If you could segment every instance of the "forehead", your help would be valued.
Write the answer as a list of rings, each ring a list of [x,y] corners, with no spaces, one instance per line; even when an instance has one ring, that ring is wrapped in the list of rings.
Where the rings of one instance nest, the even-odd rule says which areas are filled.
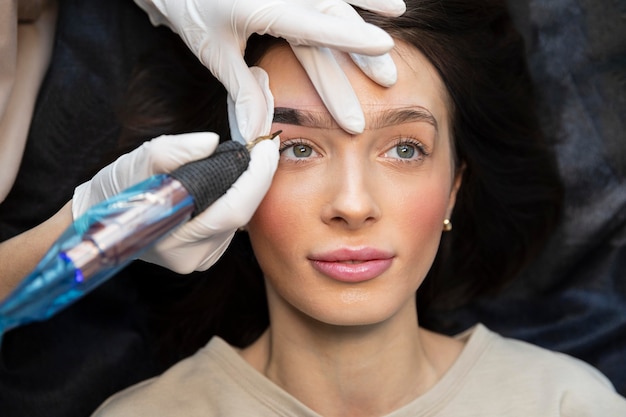
[[[388,109],[418,107],[429,110],[440,126],[445,128],[449,119],[448,95],[443,83],[432,65],[419,50],[405,43],[397,41],[391,54],[398,71],[398,82],[390,88],[381,87],[364,75],[345,53],[334,52],[335,58],[351,84],[356,93],[366,117],[366,129],[368,129],[368,115],[380,114]],[[275,101],[275,107],[297,108],[327,113],[325,106],[299,62],[288,45],[277,45],[269,50],[257,64],[268,72],[271,90]]]

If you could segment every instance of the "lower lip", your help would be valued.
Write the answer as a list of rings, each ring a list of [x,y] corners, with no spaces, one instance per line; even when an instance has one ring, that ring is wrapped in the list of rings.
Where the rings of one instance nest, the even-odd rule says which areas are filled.
[[[339,281],[353,283],[361,282],[373,279],[380,275],[388,269],[389,269],[392,263],[392,258],[384,259],[373,260],[357,263],[351,263],[331,262],[311,260],[313,268],[325,275]]]

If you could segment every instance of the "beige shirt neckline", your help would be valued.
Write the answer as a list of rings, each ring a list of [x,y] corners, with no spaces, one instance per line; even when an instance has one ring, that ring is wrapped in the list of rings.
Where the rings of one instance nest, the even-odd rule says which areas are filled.
[[[490,343],[493,339],[493,334],[483,325],[479,323],[453,337],[465,343],[464,348],[453,364],[438,382],[428,391],[411,402],[387,415],[386,417],[405,417],[414,416],[416,408],[423,412],[431,408],[437,408],[445,397],[452,396],[463,387],[472,368],[479,362],[479,358],[486,352]],[[286,413],[303,413],[307,409],[308,415],[318,417],[315,413],[277,385],[272,382],[248,363],[235,349],[218,336],[214,336],[202,351],[209,352],[224,366],[228,369],[232,378],[244,391],[256,397],[258,401],[265,403],[268,408]]]

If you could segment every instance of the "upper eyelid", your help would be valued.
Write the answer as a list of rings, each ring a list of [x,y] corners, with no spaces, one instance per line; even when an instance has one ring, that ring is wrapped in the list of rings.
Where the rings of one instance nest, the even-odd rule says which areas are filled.
[[[279,151],[280,151],[288,147],[296,145],[305,145],[310,146],[314,148],[313,144],[308,140],[300,136],[296,136],[298,137],[295,137],[284,139],[281,138],[280,146],[279,147]]]
[[[430,151],[427,145],[426,145],[420,140],[414,137],[408,136],[400,136],[395,139],[391,147],[400,145],[401,144],[410,144],[415,146],[419,148],[419,149],[425,156],[429,156],[431,152]]]

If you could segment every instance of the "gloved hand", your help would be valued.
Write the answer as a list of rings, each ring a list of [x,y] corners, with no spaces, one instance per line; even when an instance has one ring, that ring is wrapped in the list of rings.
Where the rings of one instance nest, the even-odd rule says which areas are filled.
[[[149,15],[153,25],[164,24],[180,35],[190,49],[225,87],[235,102],[237,120],[242,136],[248,141],[265,134],[258,128],[272,110],[264,107],[263,97],[243,59],[246,42],[252,33],[266,34],[287,39],[329,111],[342,128],[352,133],[361,133],[364,128],[364,118],[359,102],[347,78],[327,48],[331,48],[350,53],[354,61],[370,78],[384,86],[393,85],[397,77],[395,65],[387,53],[393,46],[392,38],[379,28],[364,22],[350,4],[387,15],[401,15],[406,7],[403,0],[173,0],[135,0]]]
[[[176,229],[142,254],[140,259],[160,265],[179,273],[189,273],[195,270],[206,270],[215,263],[224,252],[232,239],[237,228],[247,224],[269,188],[279,160],[278,138],[262,141],[251,150],[249,167],[222,197],[217,200],[204,211]],[[219,141],[218,135],[210,132],[199,132],[178,135],[162,136],[145,143],[133,151],[120,157],[97,173],[91,180],[77,187],[73,195],[72,209],[74,220],[90,207],[157,173],[168,173],[189,162],[210,156],[215,150]],[[250,71],[256,86],[262,92],[264,107],[272,110],[258,127],[264,136],[269,132],[273,115],[273,98],[270,92],[268,74],[259,67],[251,67]],[[235,125],[232,134],[233,138],[241,138],[236,129],[236,121],[228,120]]]
[[[195,270],[206,270],[217,261],[226,249],[238,227],[245,225],[252,216],[269,188],[279,160],[278,139],[259,142],[252,150],[248,168],[225,194],[204,211],[176,229],[142,254],[140,259],[163,266],[179,273],[189,273]],[[168,173],[189,162],[210,156],[215,150],[219,141],[219,136],[209,131],[176,135],[165,135],[144,143],[140,147],[118,159],[98,172],[93,178],[75,189],[72,204],[73,218],[77,218],[93,205],[111,197],[157,173]],[[273,102],[266,73],[261,68],[251,68],[264,96],[264,105],[273,109]],[[269,133],[273,111],[259,128]]]
[[[252,149],[249,167],[225,194],[208,208],[161,240],[154,246],[142,254],[140,259],[160,265],[179,273],[189,273],[195,270],[204,270],[210,267],[223,253],[230,242],[237,228],[247,223],[268,190],[279,159],[278,146],[275,139],[260,142]],[[120,157],[97,173],[91,180],[82,184],[75,189],[72,202],[72,212],[75,220],[90,207],[157,173],[168,173],[189,162],[207,157],[213,153],[219,143],[218,135],[208,132],[192,133],[159,137],[145,143],[133,151]]]

